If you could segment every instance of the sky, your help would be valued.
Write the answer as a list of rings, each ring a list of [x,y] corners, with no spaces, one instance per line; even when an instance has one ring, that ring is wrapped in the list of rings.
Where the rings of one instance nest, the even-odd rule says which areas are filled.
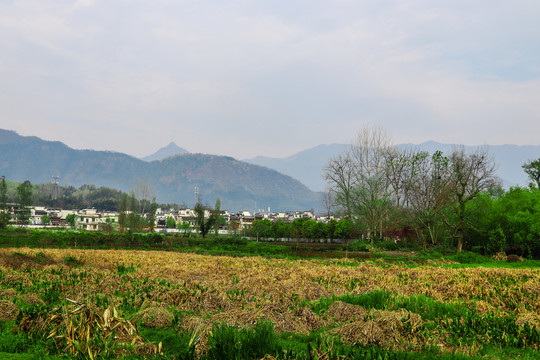
[[[139,157],[148,156],[172,141],[191,152],[226,155],[241,159],[258,156],[285,157],[320,144],[350,143],[357,131],[365,125],[385,128],[397,143],[419,143],[427,141],[471,145],[540,145],[540,1],[532,0],[499,1],[495,0],[456,1],[268,0],[191,1],[173,0],[1,0],[0,5],[0,127],[47,140],[61,141],[72,148],[117,151]]]

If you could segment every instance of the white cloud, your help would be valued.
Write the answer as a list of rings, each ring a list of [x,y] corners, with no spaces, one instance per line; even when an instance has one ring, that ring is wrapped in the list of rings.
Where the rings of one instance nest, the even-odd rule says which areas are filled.
[[[74,2],[23,0],[0,3],[0,55],[0,74],[0,100],[6,122],[0,126],[51,139],[56,138],[76,147],[113,149],[143,156],[171,140],[193,151],[228,154],[244,158],[260,154],[282,156],[321,143],[347,141],[364,122],[375,123],[388,128],[401,142],[434,140],[465,143],[508,142],[537,144],[540,85],[539,50],[535,45],[540,35],[539,3],[534,1],[500,2],[487,1],[467,2],[398,1],[383,2],[332,1],[324,2],[296,1],[285,4],[269,1],[131,1],[79,0]],[[190,134],[178,138],[164,137],[163,130],[168,134]]]

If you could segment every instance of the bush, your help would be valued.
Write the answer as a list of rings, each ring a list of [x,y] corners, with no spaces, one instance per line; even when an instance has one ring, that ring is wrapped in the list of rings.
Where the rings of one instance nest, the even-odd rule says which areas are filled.
[[[269,321],[259,319],[253,329],[245,328],[240,330],[233,326],[227,325],[226,323],[214,324],[211,334],[208,339],[209,348],[208,349],[208,359],[259,359],[269,355],[278,356],[282,351],[279,338],[275,332],[273,324]]]
[[[367,241],[356,241],[348,244],[343,247],[343,250],[355,251],[362,252],[368,252],[371,246],[371,244]]]
[[[462,252],[464,253],[459,253],[449,257],[449,259],[458,262],[462,264],[479,264],[486,263],[491,261],[490,259],[484,256],[471,252]]]
[[[242,357],[246,359],[260,359],[268,355],[272,355],[276,356],[282,352],[279,343],[279,339],[274,330],[274,326],[270,321],[266,321],[259,319],[253,329],[243,329],[241,332],[241,341],[240,352]]]
[[[386,241],[382,240],[384,241],[379,241],[374,244],[377,248],[387,251],[397,251],[401,249],[402,249],[402,247],[401,243],[397,243],[393,241]]]
[[[212,331],[208,339],[208,359],[238,359],[240,354],[239,338],[239,334],[236,328],[225,323],[213,324]]]

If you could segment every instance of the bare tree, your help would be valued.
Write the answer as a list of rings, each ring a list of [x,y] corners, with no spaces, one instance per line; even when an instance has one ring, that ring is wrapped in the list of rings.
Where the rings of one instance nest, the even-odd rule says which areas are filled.
[[[382,234],[383,228],[391,209],[391,186],[388,180],[388,163],[395,152],[389,134],[384,130],[376,127],[364,126],[358,133],[352,144],[346,152],[337,156],[331,160],[325,168],[324,176],[331,189],[336,195],[336,203],[345,209],[347,215],[364,226],[369,236],[376,233]]]
[[[140,206],[140,213],[144,215],[145,214],[146,206],[155,196],[155,192],[153,186],[148,182],[142,179],[137,179],[133,190],[135,197],[139,202]]]
[[[383,228],[391,209],[391,196],[390,192],[391,188],[388,179],[388,164],[394,152],[392,140],[388,132],[383,129],[375,127],[364,126],[358,133],[350,149],[350,156],[353,161],[355,178],[355,187],[353,193],[354,197],[353,202],[355,215],[365,227],[367,231],[368,237],[377,233],[382,236]]]
[[[418,151],[413,148],[405,148],[401,150],[394,148],[388,153],[387,160],[387,167],[386,176],[391,188],[393,201],[398,209],[401,209],[407,206],[408,202],[410,187],[412,182],[411,178],[415,173],[415,168]]]
[[[330,217],[334,208],[336,204],[336,200],[334,191],[328,187],[322,192],[321,197],[321,201],[326,211],[326,216]]]
[[[407,168],[408,175],[407,194],[407,212],[413,225],[415,230],[423,245],[424,249],[428,246],[425,235],[426,230],[433,245],[437,240],[437,229],[440,224],[440,212],[448,203],[450,192],[450,188],[447,184],[449,159],[443,155],[441,151],[437,151],[431,156],[426,152],[417,152],[414,156],[410,158],[410,162]]]
[[[335,204],[342,207],[346,215],[350,218],[352,214],[352,189],[356,186],[355,167],[349,153],[343,153],[345,154],[340,154],[330,160],[324,169],[324,177],[327,182],[330,191],[335,194]]]

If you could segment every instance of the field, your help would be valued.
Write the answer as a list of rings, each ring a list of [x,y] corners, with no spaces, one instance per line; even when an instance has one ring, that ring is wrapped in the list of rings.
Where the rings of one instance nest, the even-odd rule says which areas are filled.
[[[0,353],[4,358],[23,359],[36,357],[51,358],[64,354],[76,358],[289,358],[331,359],[346,358],[464,358],[538,358],[540,342],[540,272],[536,269],[465,267],[444,259],[428,261],[422,265],[397,261],[349,259],[281,259],[277,258],[213,256],[171,251],[7,248],[0,250]]]

